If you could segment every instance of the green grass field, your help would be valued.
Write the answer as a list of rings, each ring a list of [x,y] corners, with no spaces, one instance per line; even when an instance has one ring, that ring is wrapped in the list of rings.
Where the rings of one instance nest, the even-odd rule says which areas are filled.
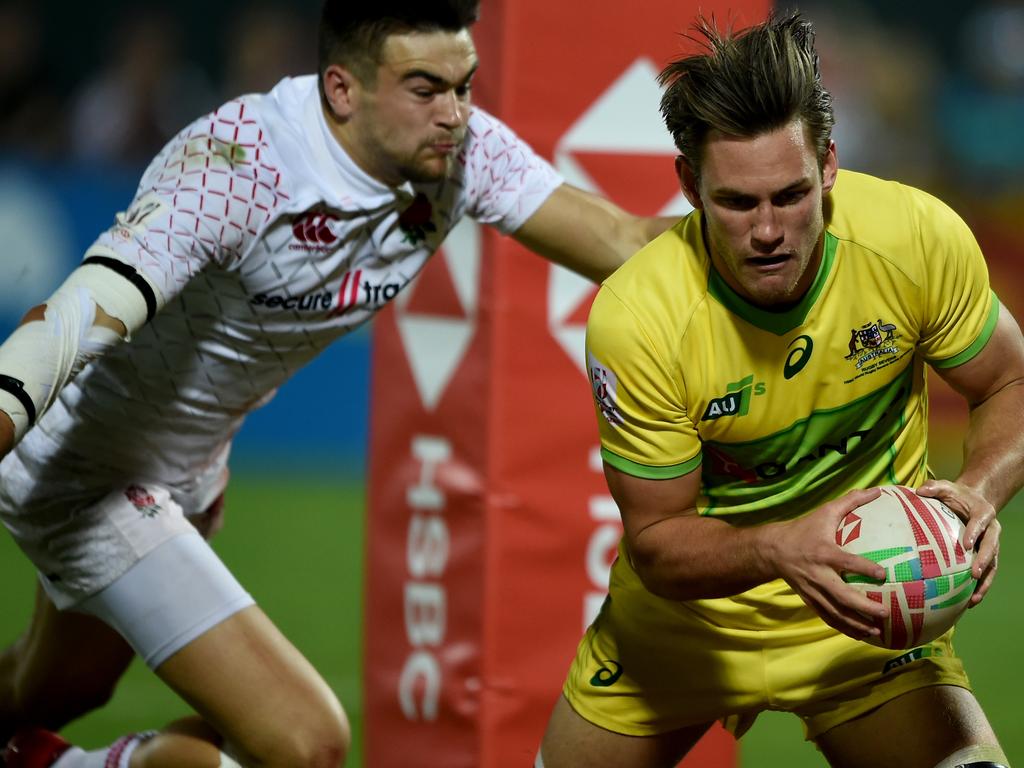
[[[364,494],[359,484],[339,484],[324,476],[268,480],[264,474],[237,475],[229,491],[227,526],[216,542],[216,549],[267,612],[322,673],[345,704],[357,733],[360,723],[361,590]],[[958,649],[966,660],[975,688],[1002,740],[1009,758],[1024,759],[1024,728],[1020,721],[1016,685],[1024,671],[1015,640],[1024,633],[1024,618],[1012,607],[1024,598],[1024,566],[1016,559],[1024,544],[1017,520],[1024,511],[1024,498],[1020,497],[1003,513],[1004,529],[1000,579],[986,604],[964,617],[958,635]],[[70,739],[87,746],[99,746],[128,731],[154,727],[185,713],[184,707],[143,666],[136,664],[125,678],[112,703],[67,729]],[[825,765],[813,747],[803,741],[799,721],[790,715],[767,713],[741,742],[742,768],[807,767]],[[5,610],[0,621],[0,641],[9,642],[23,629],[29,614],[34,581],[32,569],[7,536],[0,537],[0,579],[4,585]],[[357,739],[351,767],[361,767],[361,745]]]

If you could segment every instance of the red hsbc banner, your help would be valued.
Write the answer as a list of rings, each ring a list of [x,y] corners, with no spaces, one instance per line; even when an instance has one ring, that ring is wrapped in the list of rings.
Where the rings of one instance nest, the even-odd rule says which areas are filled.
[[[376,321],[373,372],[366,600],[364,757],[366,767],[498,768],[530,765],[582,632],[602,602],[622,523],[601,474],[595,419],[583,359],[583,331],[595,285],[530,255],[512,240],[467,222],[459,226],[414,284]],[[571,183],[606,195],[636,213],[649,215],[684,211],[673,167],[674,148],[659,118],[656,72],[684,51],[682,37],[699,10],[710,15],[714,5],[662,0],[611,6],[544,0],[486,0],[475,35],[482,65],[474,96],[552,161]],[[712,768],[736,765],[732,738],[716,729],[682,765]],[[769,2],[742,0],[717,13],[741,26],[764,17]]]

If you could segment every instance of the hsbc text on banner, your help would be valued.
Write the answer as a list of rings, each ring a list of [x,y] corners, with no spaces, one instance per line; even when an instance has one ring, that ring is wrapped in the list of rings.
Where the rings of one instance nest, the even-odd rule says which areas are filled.
[[[365,763],[368,768],[436,766],[494,768],[530,765],[581,634],[603,599],[622,523],[602,477],[589,383],[583,360],[583,329],[596,286],[528,254],[512,240],[467,223],[458,229],[416,280],[376,322],[373,373],[365,644]],[[682,36],[697,15],[698,3],[654,0],[639,4],[483,0],[481,21],[474,31],[482,63],[473,98],[505,120],[576,185],[603,193],[639,215],[685,212],[672,162],[676,151],[659,117],[656,73],[684,51]],[[682,764],[715,768],[736,765],[732,739],[716,728]],[[769,3],[746,0],[717,10],[740,26],[764,18]],[[698,8],[708,15],[717,9],[705,3]]]

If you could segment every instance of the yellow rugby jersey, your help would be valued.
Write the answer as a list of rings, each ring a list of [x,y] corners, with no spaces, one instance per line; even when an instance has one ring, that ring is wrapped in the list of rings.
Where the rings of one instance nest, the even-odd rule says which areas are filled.
[[[965,223],[942,202],[920,190],[843,170],[826,202],[824,252],[815,282],[799,305],[781,313],[759,309],[738,296],[713,269],[701,236],[701,212],[694,212],[634,256],[604,283],[592,307],[587,330],[587,360],[595,397],[604,460],[621,471],[644,478],[671,478],[702,467],[702,492],[698,507],[702,514],[739,515],[734,522],[760,522],[797,516],[851,489],[890,483],[915,485],[926,480],[927,414],[926,363],[943,369],[971,360],[991,337],[999,313],[981,251]]]

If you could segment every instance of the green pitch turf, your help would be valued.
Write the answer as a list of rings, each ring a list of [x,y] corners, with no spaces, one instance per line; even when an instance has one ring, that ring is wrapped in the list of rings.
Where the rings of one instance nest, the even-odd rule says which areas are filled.
[[[265,474],[236,475],[228,494],[227,525],[215,544],[222,557],[289,638],[310,658],[345,704],[357,734],[361,725],[359,663],[361,648],[361,588],[364,496],[360,484],[338,482],[325,475],[268,479]],[[1020,560],[1024,539],[1018,520],[1024,513],[1024,494],[1002,513],[1004,531],[999,580],[985,604],[962,619],[956,645],[964,658],[978,694],[1002,740],[1010,761],[1024,759],[1024,729],[1018,709],[1017,684],[1024,672],[1024,662],[1017,652],[1016,640],[1024,635],[1024,618],[1017,608],[1024,599],[1024,564]],[[129,731],[151,728],[185,714],[185,708],[142,665],[134,665],[110,705],[66,729],[68,737],[84,746],[100,746]],[[794,716],[768,712],[741,742],[742,768],[809,768],[825,765],[812,746],[803,741],[800,724]],[[34,579],[30,567],[7,536],[0,536],[0,577],[6,602],[0,618],[0,642],[8,643],[23,629],[29,614]],[[350,766],[361,768],[361,745],[357,738]]]

